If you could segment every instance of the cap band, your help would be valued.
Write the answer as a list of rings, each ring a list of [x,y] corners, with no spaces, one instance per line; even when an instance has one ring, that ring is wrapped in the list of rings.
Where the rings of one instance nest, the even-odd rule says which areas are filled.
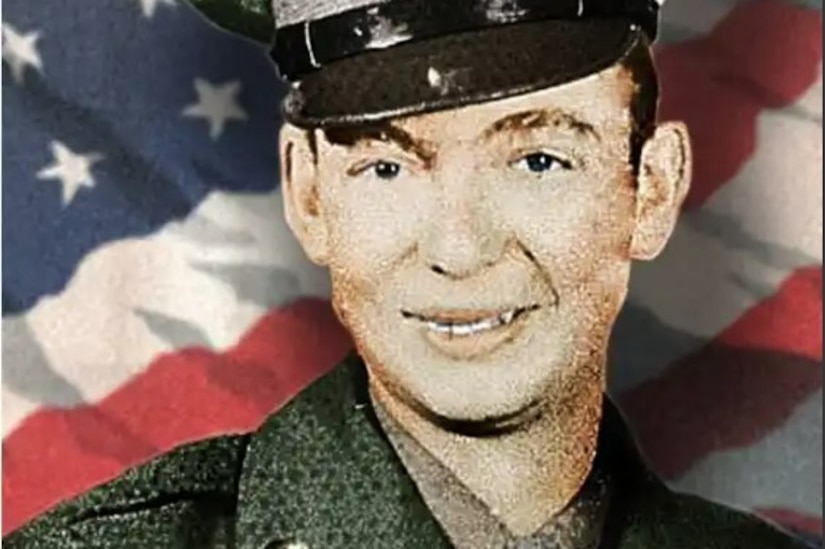
[[[334,61],[371,50],[377,50],[408,42],[496,26],[553,19],[597,18],[624,16],[636,21],[652,42],[656,37],[659,3],[655,0],[396,0],[376,5],[350,10],[320,19],[287,26],[276,30],[275,42],[270,54],[283,78],[291,82]]]

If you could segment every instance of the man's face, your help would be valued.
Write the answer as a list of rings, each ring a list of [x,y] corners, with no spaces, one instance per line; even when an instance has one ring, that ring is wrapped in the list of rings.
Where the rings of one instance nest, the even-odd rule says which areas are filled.
[[[545,403],[558,402],[584,388],[590,393],[603,388],[603,357],[610,329],[625,297],[637,219],[637,187],[630,160],[630,102],[633,85],[627,72],[618,67],[570,84],[519,97],[397,120],[379,130],[317,132],[317,162],[308,191],[286,190],[312,206],[295,206],[291,218],[310,215],[313,236],[299,235],[316,259],[330,268],[335,308],[351,333],[375,380],[412,406],[457,421],[511,421]]]

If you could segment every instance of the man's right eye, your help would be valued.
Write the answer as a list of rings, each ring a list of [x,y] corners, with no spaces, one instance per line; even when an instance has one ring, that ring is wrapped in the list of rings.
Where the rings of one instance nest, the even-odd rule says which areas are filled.
[[[397,178],[401,171],[401,163],[384,160],[368,161],[358,163],[347,170],[347,174],[351,177],[372,176],[384,180],[391,180]]]

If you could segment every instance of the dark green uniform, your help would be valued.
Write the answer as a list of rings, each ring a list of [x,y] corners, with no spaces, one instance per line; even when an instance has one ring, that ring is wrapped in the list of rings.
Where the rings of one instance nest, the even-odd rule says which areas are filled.
[[[310,549],[447,549],[451,547],[381,429],[367,395],[364,368],[354,357],[307,389],[252,434],[219,437],[183,446],[156,458],[75,499],[62,504],[2,540],[5,549],[139,548],[144,549],[272,549],[302,543]],[[601,549],[797,549],[805,546],[775,528],[751,516],[697,498],[671,492],[644,467],[617,413],[609,405],[599,442],[600,458],[609,460],[618,484],[601,537]]]

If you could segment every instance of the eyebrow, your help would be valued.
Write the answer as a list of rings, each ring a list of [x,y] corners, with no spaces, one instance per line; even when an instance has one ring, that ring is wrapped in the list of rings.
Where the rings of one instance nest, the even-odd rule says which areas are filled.
[[[600,136],[593,125],[580,119],[571,113],[556,109],[534,109],[509,115],[494,122],[483,131],[481,140],[488,140],[502,133],[511,132],[523,132],[537,129],[550,128],[568,129],[580,135],[600,140]]]
[[[403,129],[391,123],[383,123],[381,124],[373,124],[354,127],[326,128],[324,132],[327,141],[333,144],[348,147],[353,147],[360,143],[372,141],[378,141],[386,143],[393,143],[406,152],[411,152],[424,162],[428,164],[432,162],[435,157],[435,147],[427,140],[416,138]]]

